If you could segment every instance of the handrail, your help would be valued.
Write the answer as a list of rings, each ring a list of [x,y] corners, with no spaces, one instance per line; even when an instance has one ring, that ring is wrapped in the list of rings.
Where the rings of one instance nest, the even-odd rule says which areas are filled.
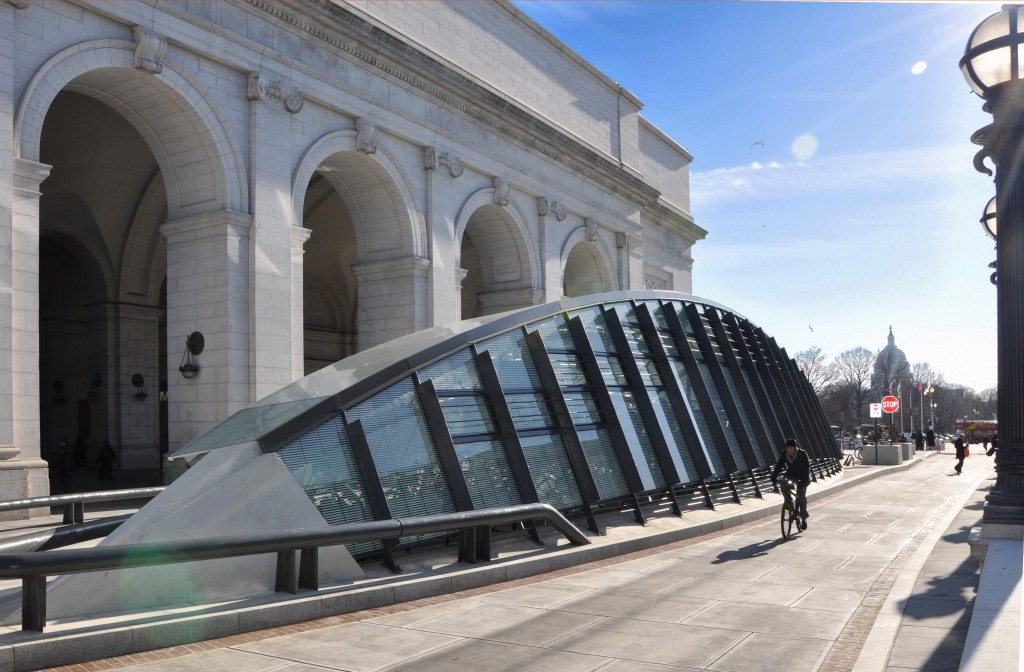
[[[2,555],[0,559],[0,579],[22,578],[22,629],[42,632],[45,624],[46,576],[109,570],[270,553],[278,553],[278,562],[276,591],[295,593],[298,588],[317,589],[317,552],[320,547],[361,541],[391,539],[434,532],[502,524],[537,518],[545,519],[575,545],[590,544],[590,540],[555,508],[547,504],[534,503],[470,511],[338,525],[328,529],[306,530],[289,530],[274,534],[220,537],[172,542],[156,542]],[[301,550],[301,560],[297,565],[293,554]]]
[[[64,524],[84,523],[84,506],[85,502],[113,501],[154,497],[164,490],[166,486],[151,487],[68,494],[33,498],[0,502],[0,512],[25,509],[60,506],[64,507]]]

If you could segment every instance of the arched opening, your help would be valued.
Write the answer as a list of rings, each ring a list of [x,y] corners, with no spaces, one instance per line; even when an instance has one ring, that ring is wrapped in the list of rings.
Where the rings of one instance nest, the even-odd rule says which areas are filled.
[[[51,464],[52,492],[108,489],[114,484],[98,480],[96,458],[102,445],[108,441],[120,456],[120,468],[153,470],[152,480],[158,483],[162,437],[167,437],[166,416],[158,410],[163,312],[161,293],[147,292],[152,276],[163,278],[166,264],[163,245],[152,246],[144,263],[126,263],[128,242],[139,227],[154,227],[166,217],[166,198],[154,153],[132,125],[123,116],[95,98],[67,89],[55,96],[45,118],[40,140],[40,160],[53,168],[41,188],[39,231],[39,291],[40,435],[43,455]],[[130,381],[137,372],[145,382],[136,389]]]
[[[388,270],[387,263],[413,254],[416,248],[415,237],[400,189],[381,163],[361,152],[346,150],[330,154],[319,165],[307,184],[302,205],[303,227],[310,231],[303,258],[304,372],[308,374],[344,358],[381,340],[380,334],[390,329],[387,312],[389,307],[398,306],[402,291],[392,291],[387,282],[402,271]],[[367,303],[376,307],[367,311]]]
[[[596,245],[588,241],[581,241],[574,246],[570,252],[566,261],[563,276],[563,295],[567,297],[576,297],[610,291],[614,291],[612,279]]]
[[[512,216],[501,206],[488,204],[477,208],[468,219],[460,244],[460,266],[465,272],[461,292],[462,319],[501,312],[534,304],[537,298],[533,287],[530,257],[526,242]]]
[[[303,261],[304,369],[304,374],[308,374],[354,353],[357,349],[357,327],[355,311],[357,281],[352,270],[357,260],[357,256],[352,220],[349,210],[333,185],[320,173],[316,173],[309,182],[303,212],[303,226],[311,231],[310,238],[306,245]]]

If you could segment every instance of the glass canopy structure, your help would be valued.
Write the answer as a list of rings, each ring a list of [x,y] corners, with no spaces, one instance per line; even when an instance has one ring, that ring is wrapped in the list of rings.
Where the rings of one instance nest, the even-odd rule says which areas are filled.
[[[550,504],[568,515],[584,515],[596,531],[594,512],[609,506],[635,508],[639,519],[641,501],[669,501],[678,514],[677,494],[713,482],[731,482],[773,465],[786,437],[795,437],[819,470],[838,468],[839,452],[814,392],[792,359],[754,323],[724,307],[690,295],[668,292],[619,292],[577,298],[422,331],[360,353],[310,375],[238,413],[173,455],[193,462],[203,454],[225,446],[256,442],[264,453],[276,454],[329,525],[539,502]],[[381,548],[370,543],[349,548],[356,556]]]

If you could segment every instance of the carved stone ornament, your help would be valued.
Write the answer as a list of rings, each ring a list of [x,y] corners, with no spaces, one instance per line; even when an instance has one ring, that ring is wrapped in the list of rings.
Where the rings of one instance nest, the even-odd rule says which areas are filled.
[[[538,197],[538,214],[542,216],[552,215],[560,222],[565,220],[567,216],[567,212],[564,206],[557,201],[553,200],[549,201],[546,197]]]
[[[662,280],[649,277],[644,280],[644,289],[650,291],[661,291],[666,289],[666,283]]]
[[[626,233],[622,232],[616,232],[616,242],[617,248],[628,248],[629,242],[629,237]]]
[[[7,0],[7,3],[12,6],[16,9],[21,10],[27,9],[32,3],[32,0]]]
[[[456,155],[448,152],[438,152],[435,147],[426,147],[424,151],[424,165],[427,170],[433,170],[440,166],[446,167],[451,177],[457,178],[463,174],[464,170],[460,160]]]
[[[134,67],[155,74],[160,74],[163,68],[161,61],[167,49],[166,38],[143,28],[135,25],[133,32],[136,45],[134,56]]]
[[[585,235],[587,241],[592,242],[597,242],[598,238],[598,232],[599,226],[596,220],[589,218],[584,218],[584,225],[586,230]]]
[[[496,176],[492,178],[492,182],[494,190],[494,203],[501,206],[507,206],[509,202],[510,184],[506,182],[499,177]]]
[[[378,127],[364,118],[357,118],[356,123],[357,136],[356,139],[356,149],[369,155],[374,154],[377,150],[377,140],[379,132]]]
[[[265,102],[274,101],[282,104],[287,111],[293,114],[298,112],[302,109],[304,101],[296,88],[281,80],[273,80],[260,73],[254,72],[248,74],[248,88],[247,93],[249,101],[258,101]]]

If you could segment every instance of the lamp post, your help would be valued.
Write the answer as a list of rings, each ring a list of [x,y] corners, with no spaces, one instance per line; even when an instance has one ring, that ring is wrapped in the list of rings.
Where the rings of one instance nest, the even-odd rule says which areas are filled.
[[[992,214],[998,213],[998,242],[996,252],[997,328],[997,413],[1000,420],[1000,449],[995,460],[996,482],[987,497],[983,520],[986,525],[1024,525],[1024,390],[1019,383],[1024,377],[1024,350],[1018,345],[1024,335],[1024,185],[1024,84],[1021,80],[1021,65],[1018,52],[1024,44],[1021,7],[1007,4],[1002,10],[983,20],[971,33],[960,67],[971,88],[986,101],[982,109],[993,114],[993,122],[975,132],[970,140],[983,148],[975,155],[974,164],[978,171],[993,175],[983,163],[987,157],[995,164],[996,203]]]

